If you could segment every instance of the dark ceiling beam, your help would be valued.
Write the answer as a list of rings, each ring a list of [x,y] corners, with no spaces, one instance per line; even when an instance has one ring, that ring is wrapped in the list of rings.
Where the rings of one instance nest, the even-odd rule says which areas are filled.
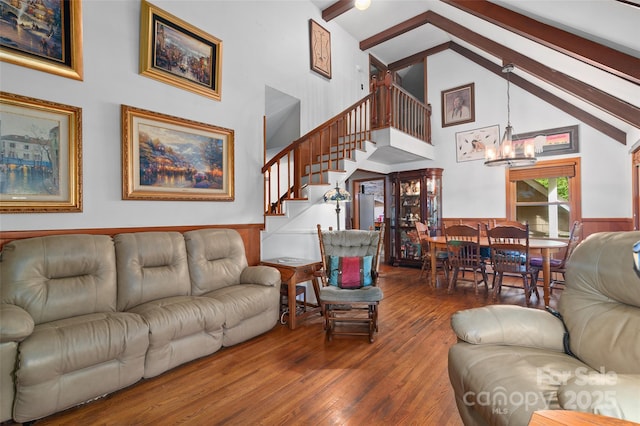
[[[388,64],[388,69],[393,71],[398,70],[422,61],[429,56],[446,50],[450,48],[451,42],[446,42],[415,54],[392,63]]]
[[[625,145],[626,145],[626,132],[623,131],[549,92],[521,77],[512,73],[509,78],[511,83],[523,89],[546,102],[583,122],[593,128],[601,132],[607,136]],[[476,53],[456,43],[450,42],[450,48],[464,57],[488,70],[500,77],[506,79],[505,75],[502,71],[502,66],[496,64]]]
[[[361,49],[365,50],[425,24],[430,24],[502,60],[503,64],[512,63],[521,69],[543,81],[562,90],[603,111],[635,127],[640,129],[640,108],[626,102],[588,84],[555,70],[520,53],[504,46],[432,11],[427,11],[368,38],[360,42]]]
[[[636,84],[640,84],[640,59],[571,33],[541,22],[485,0],[441,0],[445,3],[458,8],[479,18],[557,51]]]
[[[322,18],[327,22],[348,11],[354,7],[354,0],[339,0],[334,3],[326,8],[322,11]]]
[[[568,93],[589,104],[594,106],[635,127],[640,129],[640,108],[626,102],[588,84],[555,70],[520,53],[476,33],[461,25],[429,10],[428,17],[430,23],[454,36],[459,38],[503,60],[503,64],[512,63],[521,69],[543,81]]]
[[[387,29],[366,39],[361,41],[359,44],[361,50],[366,50],[377,45],[401,35],[412,30],[428,23],[429,23],[427,12],[425,12]]]

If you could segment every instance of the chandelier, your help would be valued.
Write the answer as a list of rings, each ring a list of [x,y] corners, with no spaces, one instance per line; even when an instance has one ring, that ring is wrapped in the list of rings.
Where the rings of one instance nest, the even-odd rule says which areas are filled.
[[[537,160],[535,154],[534,141],[530,139],[526,140],[522,143],[514,145],[513,140],[513,129],[510,122],[510,75],[514,68],[513,64],[508,64],[501,71],[507,74],[507,125],[501,142],[498,148],[492,146],[485,148],[485,166],[503,166],[514,167],[527,166],[535,164]]]

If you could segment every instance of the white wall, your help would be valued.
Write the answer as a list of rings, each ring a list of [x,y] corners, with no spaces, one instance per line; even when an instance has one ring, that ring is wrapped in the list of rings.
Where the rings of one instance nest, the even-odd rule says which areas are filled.
[[[436,148],[437,167],[443,167],[443,217],[506,217],[505,182],[505,172],[503,167],[490,168],[483,165],[483,160],[456,163],[455,138],[456,133],[498,124],[502,135],[507,122],[506,91],[506,80],[465,59],[453,51],[446,51],[429,57],[428,62],[428,91],[433,110],[432,120],[433,142]],[[581,157],[582,173],[582,217],[631,218],[632,212],[631,161],[629,145],[622,145],[571,116],[547,104],[538,98],[511,84],[511,123],[516,134],[579,124],[579,153],[562,156],[540,157],[540,161],[577,156]],[[475,82],[475,122],[441,128],[441,91],[472,82]],[[433,163],[426,162],[425,167],[434,167]]]
[[[13,214],[1,216],[2,230],[51,229],[241,223],[261,223],[263,219],[262,200],[263,131],[262,126],[265,104],[265,84],[301,99],[301,132],[305,133],[366,94],[359,87],[363,75],[356,68],[368,70],[368,56],[360,51],[356,41],[333,23],[324,23],[317,8],[307,1],[152,1],[155,5],[223,41],[221,102],[139,75],[139,46],[140,2],[136,0],[84,0],[83,5],[84,56],[84,81],[78,81],[6,63],[0,63],[0,90],[8,92],[80,107],[83,111],[83,212],[59,214]],[[123,104],[232,129],[235,133],[235,202],[125,201],[121,200],[121,151],[120,108]],[[322,23],[332,36],[333,79],[329,80],[309,70],[308,23],[310,18]]]
[[[5,230],[252,223],[262,223],[263,118],[265,85],[301,99],[301,135],[307,132],[364,96],[367,82],[368,56],[359,50],[357,42],[332,22],[324,22],[317,7],[306,1],[153,1],[155,5],[223,40],[222,101],[218,102],[138,74],[140,5],[139,0],[84,0],[83,6],[84,50],[84,81],[77,81],[5,63],[0,63],[0,89],[7,92],[83,107],[83,184],[84,211],[80,213],[2,215],[0,227]],[[132,106],[233,129],[235,133],[235,202],[125,201],[121,199],[121,153],[120,104]],[[452,52],[445,51],[428,58],[428,94],[433,108],[432,127],[437,160],[400,165],[398,171],[428,167],[443,167],[443,217],[505,217],[504,169],[487,168],[479,161],[456,163],[454,133],[497,124],[502,132],[506,123],[506,81]],[[511,121],[517,133],[579,124],[582,165],[583,217],[631,218],[632,210],[630,145],[624,146],[512,85],[511,90]],[[441,129],[440,91],[471,82],[475,82],[476,122]],[[311,17],[332,32],[333,78],[328,80],[309,70],[308,21]],[[632,142],[640,138],[640,130],[636,129]]]

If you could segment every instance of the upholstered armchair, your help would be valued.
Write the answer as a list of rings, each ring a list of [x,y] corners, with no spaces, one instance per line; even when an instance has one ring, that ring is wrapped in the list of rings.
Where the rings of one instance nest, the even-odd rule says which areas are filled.
[[[566,288],[560,299],[558,312],[553,313],[518,306],[494,305],[457,312],[452,316],[451,325],[459,340],[449,351],[448,364],[449,374],[459,411],[465,425],[527,425],[535,410],[560,409],[587,412],[640,422],[640,273],[634,264],[634,244],[640,240],[640,232],[610,232],[591,235],[578,246],[567,263]]]

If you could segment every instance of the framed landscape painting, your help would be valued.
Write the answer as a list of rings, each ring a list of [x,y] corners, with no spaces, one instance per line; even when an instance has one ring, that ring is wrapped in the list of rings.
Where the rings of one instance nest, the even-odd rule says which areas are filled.
[[[234,134],[233,130],[122,105],[122,163],[123,199],[128,200],[227,201],[234,201]]]
[[[81,144],[82,114],[81,108],[3,92],[0,92],[0,213],[49,213],[82,212],[82,148]]]
[[[221,81],[222,41],[213,36],[158,8],[143,0],[141,4],[140,67],[140,74],[216,100],[221,100]]]
[[[49,0],[45,1],[5,0],[0,5],[0,60],[78,80],[83,80],[82,13],[80,0]]]

